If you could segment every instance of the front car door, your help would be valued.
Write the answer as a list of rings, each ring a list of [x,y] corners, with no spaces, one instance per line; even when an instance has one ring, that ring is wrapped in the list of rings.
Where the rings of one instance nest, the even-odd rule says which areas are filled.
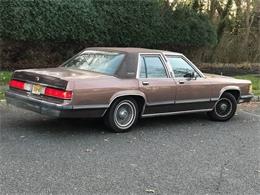
[[[210,109],[214,106],[214,102],[212,102],[210,98],[211,90],[211,85],[199,70],[187,59],[183,56],[179,55],[166,55],[167,60],[171,67],[177,84],[177,88],[175,100],[175,111],[203,110]]]
[[[168,105],[170,104],[174,104],[174,100],[176,87],[176,84],[173,78],[171,77],[163,56],[160,54],[139,54],[139,72],[138,77],[140,90],[146,95],[146,104],[145,109],[143,114],[146,115],[152,114],[170,112]]]

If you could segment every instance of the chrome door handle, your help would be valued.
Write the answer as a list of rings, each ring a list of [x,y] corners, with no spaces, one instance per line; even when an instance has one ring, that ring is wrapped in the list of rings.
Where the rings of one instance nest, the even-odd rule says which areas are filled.
[[[149,82],[147,81],[143,81],[142,84],[145,85],[149,85]]]
[[[179,84],[184,84],[186,82],[182,81],[179,81]]]

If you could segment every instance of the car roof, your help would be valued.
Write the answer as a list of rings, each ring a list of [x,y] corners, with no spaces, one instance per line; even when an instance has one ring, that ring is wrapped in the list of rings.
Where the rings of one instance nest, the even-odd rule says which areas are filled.
[[[90,48],[86,48],[86,50],[91,50],[113,52],[134,53],[132,54],[141,53],[162,53],[166,55],[168,54],[175,55],[183,55],[180,53],[174,52],[161,50],[151,49],[144,48],[130,47],[88,47]]]
[[[138,62],[139,54],[155,54],[157,53],[167,55],[182,55],[182,54],[174,52],[159,50],[142,48],[126,47],[88,47],[90,48],[86,48],[83,52],[93,51],[108,52],[112,52],[121,53],[125,54],[124,60],[123,60],[116,73],[115,76],[122,78],[135,78],[137,73]]]

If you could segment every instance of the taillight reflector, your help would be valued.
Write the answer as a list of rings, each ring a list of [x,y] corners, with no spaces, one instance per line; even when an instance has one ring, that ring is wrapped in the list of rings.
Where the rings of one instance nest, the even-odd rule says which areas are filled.
[[[25,82],[20,81],[16,80],[11,80],[9,83],[9,87],[11,87],[24,90],[24,88]]]
[[[53,97],[61,99],[72,99],[72,91],[65,91],[58,89],[47,87],[46,86],[44,95]]]

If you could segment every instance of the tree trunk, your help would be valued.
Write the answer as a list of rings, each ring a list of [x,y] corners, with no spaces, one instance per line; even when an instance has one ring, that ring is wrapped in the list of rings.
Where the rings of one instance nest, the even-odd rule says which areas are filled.
[[[257,61],[257,59],[259,63],[260,59],[260,0],[256,0],[255,3],[255,8],[256,16],[258,17],[256,17],[258,21],[258,33],[257,31],[258,36],[257,37],[258,41],[258,45],[257,54],[256,53],[255,60],[253,61]],[[260,70],[260,67],[259,68]]]

